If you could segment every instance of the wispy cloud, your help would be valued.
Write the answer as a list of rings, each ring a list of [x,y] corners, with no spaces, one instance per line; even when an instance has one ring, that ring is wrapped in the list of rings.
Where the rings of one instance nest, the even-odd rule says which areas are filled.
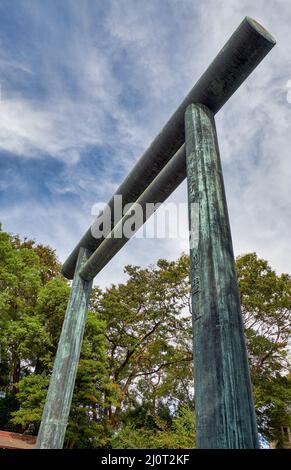
[[[290,78],[291,35],[290,31],[291,9],[289,2],[282,0],[267,1],[207,0],[200,2],[189,0],[138,1],[130,0],[111,0],[104,2],[58,0],[2,0],[0,6],[0,80],[2,92],[0,107],[0,138],[1,176],[0,180],[1,218],[5,228],[52,244],[64,260],[91,221],[90,209],[95,202],[108,199],[225,42],[245,15],[253,16],[274,33],[278,43],[276,47],[217,116],[217,123],[235,250],[236,254],[254,250],[271,261],[277,270],[290,270],[290,185],[291,163],[289,155],[291,115],[291,104],[287,102],[286,83]],[[159,257],[176,258],[188,245],[182,240],[157,241],[135,239],[128,244],[96,279],[104,285],[122,278],[122,265],[129,263],[145,264],[152,263]],[[172,196],[173,201],[187,200],[185,183]]]

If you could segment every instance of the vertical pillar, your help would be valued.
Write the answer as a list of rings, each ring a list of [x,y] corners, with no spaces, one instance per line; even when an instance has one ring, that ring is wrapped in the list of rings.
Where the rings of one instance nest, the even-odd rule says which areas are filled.
[[[72,398],[75,381],[80,354],[86,318],[86,313],[92,286],[92,281],[85,281],[78,275],[79,271],[90,256],[91,252],[84,248],[80,248],[69,300],[59,341],[52,375],[48,391],[40,428],[37,439],[36,448],[41,449],[59,449],[63,447],[64,440]]]
[[[255,415],[241,313],[230,228],[214,116],[208,108],[200,104],[188,105],[185,115],[185,131],[190,233],[190,262],[192,294],[193,335],[195,403],[198,448],[226,448],[230,449],[259,448]]]

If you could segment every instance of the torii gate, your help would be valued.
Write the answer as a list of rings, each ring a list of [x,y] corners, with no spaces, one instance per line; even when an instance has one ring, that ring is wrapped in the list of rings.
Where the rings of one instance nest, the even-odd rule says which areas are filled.
[[[258,448],[259,444],[244,335],[233,251],[214,116],[272,48],[276,44],[272,35],[253,19],[246,17],[140,159],[114,194],[122,196],[122,205],[135,202],[144,207],[148,203],[163,203],[187,176],[188,190],[190,241],[190,273],[192,300],[193,347],[195,384],[195,406],[198,448]],[[67,425],[85,325],[86,313],[92,286],[93,279],[129,239],[125,237],[115,239],[114,231],[121,228],[130,215],[132,208],[118,221],[113,211],[114,201],[113,197],[108,204],[111,211],[111,236],[95,239],[91,226],[63,265],[62,272],[67,279],[73,279],[71,290],[37,440],[36,448],[62,448]],[[193,202],[199,205],[199,221],[193,211]],[[145,214],[141,226],[149,216]]]

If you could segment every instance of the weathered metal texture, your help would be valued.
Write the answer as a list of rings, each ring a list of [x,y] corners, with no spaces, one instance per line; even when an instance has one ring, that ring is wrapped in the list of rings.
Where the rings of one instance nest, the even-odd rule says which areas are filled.
[[[185,116],[186,149],[190,234],[190,259],[192,298],[195,403],[197,434],[197,448],[258,448],[258,439],[242,320],[239,295],[225,193],[214,118],[214,114],[204,105],[198,104],[188,106]],[[197,207],[193,203],[199,204],[199,221],[197,227]]]
[[[123,217],[116,225],[110,234],[110,238],[105,238],[80,271],[80,276],[87,280],[93,279],[101,270],[127,242],[130,238],[125,237],[123,228],[135,212],[137,206],[143,209],[143,219],[140,220],[141,224],[135,224],[135,227],[131,234],[132,235],[141,227],[152,214],[151,212],[145,210],[147,204],[151,203],[155,204],[164,202],[168,197],[180,184],[186,178],[186,164],[185,145],[183,145],[162,170],[144,192],[130,208]],[[114,234],[122,234],[121,238],[116,238]]]
[[[80,269],[87,260],[91,253],[87,249],[81,248],[79,254],[69,300],[60,337],[52,375],[51,378],[36,444],[36,449],[59,449],[63,447],[64,440],[72,398],[82,343],[86,317],[86,313],[92,286],[92,282],[85,281],[80,277],[78,273]]]
[[[247,17],[242,22],[196,84],[134,167],[115,193],[123,196],[123,205],[134,202],[138,198],[185,141],[184,130],[184,112],[189,104],[195,102],[203,103],[215,113],[219,110],[266,55],[276,43],[273,37],[261,26],[253,20]],[[75,266],[80,246],[85,247],[94,252],[101,243],[103,239],[96,239],[92,235],[90,227],[63,265],[62,272],[66,278],[71,279],[74,273]],[[112,210],[112,229],[114,225],[113,198],[107,203]]]

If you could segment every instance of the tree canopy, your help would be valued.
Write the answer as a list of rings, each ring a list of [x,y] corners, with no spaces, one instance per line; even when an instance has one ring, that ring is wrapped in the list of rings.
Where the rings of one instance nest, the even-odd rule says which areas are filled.
[[[137,266],[125,266],[126,282],[104,289],[94,288],[88,311],[84,338],[65,443],[65,447],[152,448],[192,448],[195,444],[194,401],[191,321],[190,310],[189,258],[183,253],[177,261],[159,260],[156,265],[145,268]],[[0,231],[0,340],[1,352],[0,375],[0,429],[37,434],[69,294],[69,283],[60,274],[60,264],[53,248]],[[282,429],[291,427],[291,374],[288,344],[291,328],[290,316],[291,280],[288,274],[277,275],[267,262],[252,252],[237,258],[237,270],[259,431],[282,446]]]

